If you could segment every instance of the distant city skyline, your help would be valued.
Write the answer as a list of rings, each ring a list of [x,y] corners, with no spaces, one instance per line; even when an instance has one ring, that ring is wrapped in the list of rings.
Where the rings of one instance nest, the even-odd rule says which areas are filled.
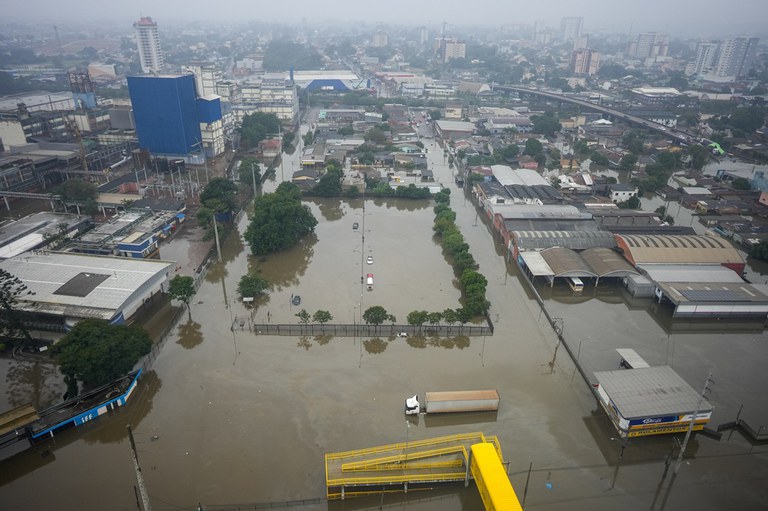
[[[116,3],[95,3],[89,0],[71,0],[63,4],[54,0],[29,0],[25,2],[12,2],[4,8],[4,20],[51,22],[102,20],[125,20],[127,26],[141,16],[150,16],[160,24],[174,25],[182,21],[271,21],[292,24],[303,23],[320,25],[335,21],[347,21],[409,25],[438,25],[444,21],[459,26],[477,25],[496,26],[543,22],[554,28],[558,28],[563,17],[584,17],[582,32],[636,33],[643,31],[659,31],[682,37],[694,36],[715,37],[734,35],[763,35],[768,32],[764,19],[768,19],[768,3],[764,0],[737,0],[735,4],[724,4],[710,0],[694,4],[681,0],[649,0],[618,5],[607,0],[588,0],[575,4],[570,0],[555,0],[523,6],[500,0],[477,0],[469,7],[463,2],[414,2],[402,0],[363,3],[351,0],[337,0],[333,2],[293,2],[288,12],[282,4],[271,3],[257,4],[243,0],[221,0],[214,4],[198,0],[152,2],[145,0]]]

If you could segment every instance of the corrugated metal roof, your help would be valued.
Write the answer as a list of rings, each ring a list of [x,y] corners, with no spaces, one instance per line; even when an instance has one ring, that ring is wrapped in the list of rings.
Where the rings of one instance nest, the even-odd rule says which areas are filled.
[[[531,251],[529,252],[521,252],[520,255],[528,269],[534,277],[541,276],[554,276],[554,272],[541,255],[541,252],[535,251]]]
[[[88,311],[85,317],[100,317],[104,319],[110,319],[144,286],[154,279],[164,279],[165,275],[175,263],[165,261],[115,257],[92,256],[76,254],[39,252],[41,253],[28,253],[0,262],[0,267],[19,278],[34,295],[25,295],[19,302],[22,308],[27,308],[25,304],[31,304],[31,310],[39,312],[61,313],[65,310],[72,311],[70,315],[79,317],[77,310]],[[55,292],[81,274],[94,274],[109,275],[106,279],[97,285],[84,296],[74,296]]]
[[[764,304],[768,305],[768,296],[759,288],[745,282],[737,283],[721,282],[723,283],[691,282],[667,283],[659,282],[656,286],[676,305],[683,303],[703,303],[709,305],[720,304],[727,310],[729,304],[737,303]]]
[[[595,373],[595,378],[624,418],[630,419],[649,417],[681,415],[691,414],[695,411],[700,395],[669,366],[653,367]],[[702,402],[699,412],[708,412],[712,410],[712,406],[705,398]]]
[[[492,165],[491,168],[495,179],[504,186],[518,185],[527,186],[533,186],[538,185],[551,186],[547,180],[537,172],[531,169],[514,169],[505,165]]]
[[[568,205],[540,205],[518,204],[488,204],[494,214],[499,214],[503,219],[527,218],[592,219],[591,214],[584,212],[580,212],[576,207]]]
[[[608,276],[615,277],[621,277],[633,274],[639,274],[632,265],[628,263],[624,257],[617,252],[609,248],[599,247],[594,247],[586,250],[579,255],[587,262],[594,272],[600,277],[604,277]]]
[[[656,282],[706,282],[710,283],[723,282],[744,283],[743,279],[734,271],[726,267],[719,264],[700,265],[658,264],[637,265],[649,278]]]
[[[575,252],[567,248],[555,247],[541,251],[542,256],[554,272],[555,276],[595,277],[597,276],[588,263]]]
[[[631,253],[632,258],[636,264],[649,263],[716,263],[720,264],[727,263],[743,264],[744,260],[737,250],[727,241],[719,237],[695,235],[636,235],[622,234],[616,236],[623,240]]]
[[[604,231],[576,231],[554,230],[523,230],[512,232],[515,239],[519,250],[537,250],[554,247],[558,246],[575,250],[584,250],[595,247],[616,248],[616,243],[612,234]],[[551,227],[561,227],[560,222]]]

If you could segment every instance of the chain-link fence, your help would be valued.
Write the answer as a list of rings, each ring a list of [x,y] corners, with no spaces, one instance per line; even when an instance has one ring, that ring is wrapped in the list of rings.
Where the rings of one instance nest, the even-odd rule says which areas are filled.
[[[493,335],[493,329],[490,321],[488,326],[464,325],[440,325],[418,326],[397,324],[385,325],[351,324],[255,324],[251,327],[253,332],[258,335],[297,336],[316,336],[329,335],[337,337],[381,337],[402,335],[409,336],[444,336],[448,337],[457,336],[475,337]],[[236,323],[233,328],[243,328]]]

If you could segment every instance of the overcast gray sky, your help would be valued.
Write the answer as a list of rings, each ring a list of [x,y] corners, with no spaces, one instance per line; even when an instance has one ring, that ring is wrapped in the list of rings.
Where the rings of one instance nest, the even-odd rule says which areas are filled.
[[[160,24],[184,19],[249,21],[256,20],[298,23],[303,17],[308,23],[338,20],[437,25],[443,21],[453,24],[484,24],[494,26],[505,24],[545,21],[551,26],[558,26],[560,18],[566,16],[584,16],[584,31],[608,30],[612,32],[665,31],[673,35],[727,35],[732,34],[757,35],[767,31],[768,0],[735,0],[728,2],[717,0],[542,0],[535,1],[495,0],[297,0],[286,2],[267,0],[6,0],[2,16],[18,20],[30,20],[37,16],[50,20],[125,19],[128,25],[141,14],[152,17]]]

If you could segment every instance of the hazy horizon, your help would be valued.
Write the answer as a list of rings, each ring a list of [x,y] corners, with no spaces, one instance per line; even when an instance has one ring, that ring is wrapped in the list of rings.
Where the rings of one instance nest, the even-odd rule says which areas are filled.
[[[679,0],[651,0],[619,6],[607,0],[584,0],[577,5],[571,0],[550,0],[534,5],[521,6],[498,0],[476,0],[470,3],[451,1],[443,2],[394,0],[376,3],[345,0],[324,3],[299,1],[294,2],[287,13],[283,5],[271,3],[263,6],[242,0],[221,0],[213,4],[200,0],[151,2],[146,0],[118,3],[107,2],[97,3],[90,0],[70,0],[64,4],[57,0],[29,0],[4,6],[4,20],[25,23],[113,21],[129,26],[141,16],[150,16],[161,25],[173,26],[186,21],[214,22],[218,21],[241,22],[257,21],[320,26],[332,22],[365,22],[369,24],[426,25],[437,26],[444,22],[450,25],[499,27],[505,25],[542,23],[546,26],[558,29],[561,17],[580,16],[584,17],[583,32],[637,33],[647,31],[659,31],[682,37],[698,36],[759,35],[768,33],[768,0],[739,0],[727,9],[711,0],[699,1],[694,7],[690,2]]]

